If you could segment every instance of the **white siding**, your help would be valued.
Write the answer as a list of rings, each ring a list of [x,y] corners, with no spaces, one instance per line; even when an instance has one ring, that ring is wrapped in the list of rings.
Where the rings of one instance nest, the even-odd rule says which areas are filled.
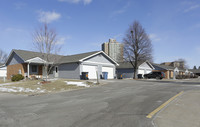
[[[1,67],[0,70],[0,77],[6,77],[7,75],[7,67]]]
[[[113,79],[115,75],[115,64],[104,55],[103,54],[99,54],[95,56],[93,56],[93,57],[83,61],[80,66],[80,76],[82,72],[89,72],[89,76],[88,74],[89,79],[96,79],[97,77],[96,70],[98,73],[98,77],[100,78],[102,74],[102,72],[109,72],[108,75],[108,79]]]
[[[114,79],[114,68],[112,67],[102,67],[102,72],[108,72],[108,79]]]
[[[142,76],[145,74],[147,74],[151,72],[152,72],[152,68],[146,63],[148,62],[144,62],[144,63],[140,65],[138,70],[138,74],[142,74]]]
[[[82,65],[82,72],[88,72],[88,78],[91,79],[97,79],[96,71],[97,67],[98,66],[86,65]]]

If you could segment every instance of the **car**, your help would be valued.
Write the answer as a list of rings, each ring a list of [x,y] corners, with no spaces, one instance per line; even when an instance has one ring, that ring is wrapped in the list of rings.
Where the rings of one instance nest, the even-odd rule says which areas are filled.
[[[144,74],[144,78],[148,79],[153,78],[157,79],[161,79],[165,78],[165,73],[163,72],[152,72],[148,74]]]

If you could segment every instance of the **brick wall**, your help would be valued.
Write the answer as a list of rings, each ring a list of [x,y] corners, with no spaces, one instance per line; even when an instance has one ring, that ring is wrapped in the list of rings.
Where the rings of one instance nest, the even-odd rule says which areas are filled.
[[[11,76],[14,75],[19,74],[19,70],[21,70],[21,73],[24,77],[24,73],[28,72],[27,71],[27,64],[16,64],[12,65],[8,65],[7,68],[7,79],[11,79]]]
[[[165,75],[165,79],[169,79],[169,71],[164,71]]]

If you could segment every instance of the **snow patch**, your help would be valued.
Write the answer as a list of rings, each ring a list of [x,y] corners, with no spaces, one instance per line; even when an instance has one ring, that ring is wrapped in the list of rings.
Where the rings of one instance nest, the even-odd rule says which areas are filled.
[[[6,83],[0,84],[0,86],[5,86],[7,85],[18,84],[22,82],[12,82],[10,83]]]
[[[68,84],[66,85],[73,85],[86,87],[90,87],[90,86],[82,82],[76,82],[64,81]]]
[[[16,92],[14,93],[19,92],[23,92],[27,93],[31,92],[34,93],[35,92],[39,93],[43,93],[46,91],[44,90],[39,89],[41,88],[37,88],[37,90],[33,90],[29,88],[17,87],[6,88],[4,87],[0,87],[0,91],[5,92]]]

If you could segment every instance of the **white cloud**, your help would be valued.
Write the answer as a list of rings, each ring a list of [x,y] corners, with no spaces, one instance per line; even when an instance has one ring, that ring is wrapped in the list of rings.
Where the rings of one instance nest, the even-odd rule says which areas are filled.
[[[200,5],[196,4],[198,5],[193,5],[183,11],[186,12],[184,13],[189,12],[196,9],[200,7]]]
[[[161,40],[158,36],[159,35],[154,34],[150,34],[149,37],[152,41],[157,42]]]
[[[9,28],[7,28],[3,31],[8,32],[24,32],[24,30],[23,29],[15,28],[7,27]]]
[[[115,39],[116,39],[120,38],[124,35],[120,33],[121,34],[118,34],[112,37]]]
[[[16,9],[20,9],[24,8],[27,4],[25,3],[15,3],[14,5]]]
[[[57,13],[53,11],[54,12],[46,11],[48,12],[42,11],[37,12],[39,13],[39,17],[38,21],[40,22],[44,22],[42,23],[47,22],[45,23],[50,23],[57,20],[61,17],[61,14]]]
[[[60,37],[57,42],[56,44],[60,45],[64,44],[67,40],[71,39],[71,36],[66,36],[64,37]]]
[[[93,1],[91,0],[83,0],[84,4],[86,5],[91,3]]]
[[[77,4],[81,2],[83,2],[85,6],[86,5],[89,4],[93,1],[91,0],[59,0],[57,1],[64,2],[65,2]]]
[[[127,9],[130,5],[130,2],[126,2],[128,3],[121,8],[121,9],[113,11],[111,15],[111,18],[121,14],[125,13]]]

